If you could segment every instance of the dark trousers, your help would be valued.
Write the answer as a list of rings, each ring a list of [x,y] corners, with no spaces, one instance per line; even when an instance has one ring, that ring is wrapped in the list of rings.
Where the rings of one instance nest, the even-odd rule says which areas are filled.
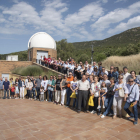
[[[36,98],[39,99],[40,91],[40,87],[36,87],[36,90],[37,94]]]
[[[138,119],[138,113],[137,108],[137,104],[133,106],[134,114],[128,109],[132,102],[130,103],[126,102],[124,108],[124,109],[128,114],[129,116],[134,117],[135,121],[139,120]],[[133,100],[133,102],[134,102],[134,101]]]
[[[66,105],[69,106],[70,104],[71,98],[70,97],[72,93],[71,89],[68,87],[66,91],[67,96],[67,100]]]
[[[87,104],[88,96],[88,89],[87,91],[81,90],[79,90],[78,93],[78,111],[81,111],[81,104],[83,99],[84,107],[84,111],[86,111]]]
[[[46,94],[46,100],[47,98],[47,90],[46,92],[45,90],[44,95]]]
[[[49,90],[48,91],[49,97],[49,101],[52,101],[53,96],[53,92]]]
[[[113,102],[113,100],[114,96],[113,96],[106,98],[105,103],[106,111],[102,114],[106,116],[109,112],[112,114],[113,114],[113,110],[111,109]]]
[[[4,89],[4,99],[6,98],[6,94],[7,92],[7,97],[9,100],[9,90],[8,89]]]
[[[98,103],[98,97],[94,97],[94,111],[97,111]]]
[[[31,90],[27,90],[28,92],[29,98],[32,98],[32,94]]]

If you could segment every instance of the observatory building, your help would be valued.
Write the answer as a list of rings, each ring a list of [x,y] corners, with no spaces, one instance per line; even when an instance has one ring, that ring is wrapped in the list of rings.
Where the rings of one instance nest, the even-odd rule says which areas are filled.
[[[57,58],[56,42],[55,41],[50,35],[44,32],[39,32],[35,34],[31,36],[30,40],[29,38],[28,47],[28,61],[36,62],[37,60],[41,59],[41,55],[43,57],[45,56],[47,59],[50,54],[51,59],[52,57]]]

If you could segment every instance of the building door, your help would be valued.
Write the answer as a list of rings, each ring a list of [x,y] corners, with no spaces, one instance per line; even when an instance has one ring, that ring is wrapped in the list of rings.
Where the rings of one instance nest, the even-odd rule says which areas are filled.
[[[4,82],[5,78],[7,78],[9,82],[9,74],[2,74],[2,78]]]
[[[37,63],[41,63],[38,61],[41,59],[41,55],[44,59],[44,55],[47,59],[48,57],[48,52],[46,51],[37,51]]]

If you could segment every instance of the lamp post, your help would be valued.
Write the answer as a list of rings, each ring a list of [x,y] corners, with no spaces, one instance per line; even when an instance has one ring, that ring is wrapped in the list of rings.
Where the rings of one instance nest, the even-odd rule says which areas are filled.
[[[90,46],[92,46],[91,57],[91,66],[93,63],[93,56],[94,50],[93,49],[93,45]]]

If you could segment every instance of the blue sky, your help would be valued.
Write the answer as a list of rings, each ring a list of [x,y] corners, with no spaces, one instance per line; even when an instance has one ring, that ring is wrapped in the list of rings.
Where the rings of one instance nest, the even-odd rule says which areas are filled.
[[[62,39],[66,39],[70,42],[77,42],[93,40],[101,40],[111,36],[122,32],[128,29],[140,26],[140,0],[0,0],[0,54],[2,54],[20,51],[27,50],[27,46],[29,38],[36,32],[46,32],[52,36],[57,42]]]

